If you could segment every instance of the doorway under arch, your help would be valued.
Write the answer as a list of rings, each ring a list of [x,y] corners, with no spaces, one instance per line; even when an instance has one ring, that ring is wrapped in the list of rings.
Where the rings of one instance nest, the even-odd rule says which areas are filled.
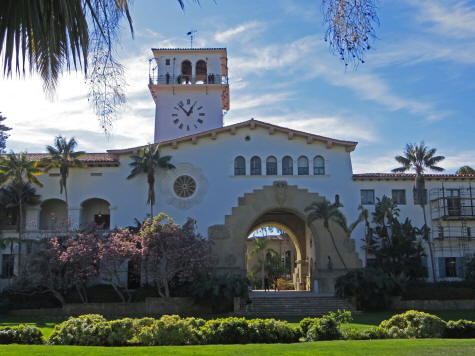
[[[276,181],[271,185],[256,189],[238,198],[238,205],[233,208],[231,214],[225,216],[224,224],[209,226],[208,235],[214,244],[214,257],[216,270],[221,273],[239,273],[244,275],[246,271],[247,238],[255,230],[262,226],[276,226],[287,233],[296,247],[296,261],[300,260],[300,278],[295,289],[302,290],[311,290],[323,293],[333,293],[335,279],[347,272],[339,260],[329,234],[323,226],[322,221],[314,221],[310,226],[306,224],[306,215],[305,208],[315,201],[321,201],[325,198],[315,193],[311,193],[306,189],[301,189],[296,186],[289,186],[286,181]],[[335,242],[349,269],[362,267],[362,263],[355,249],[355,241],[348,237],[345,231],[335,224],[330,223],[330,228],[334,236]],[[328,260],[333,261],[330,269]]]

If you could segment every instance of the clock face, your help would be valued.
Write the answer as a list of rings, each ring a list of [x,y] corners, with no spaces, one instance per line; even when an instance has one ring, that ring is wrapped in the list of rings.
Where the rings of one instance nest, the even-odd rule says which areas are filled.
[[[186,131],[192,131],[199,128],[203,124],[206,117],[204,106],[196,100],[186,99],[184,100],[180,100],[173,108],[171,116],[172,121],[178,129]]]

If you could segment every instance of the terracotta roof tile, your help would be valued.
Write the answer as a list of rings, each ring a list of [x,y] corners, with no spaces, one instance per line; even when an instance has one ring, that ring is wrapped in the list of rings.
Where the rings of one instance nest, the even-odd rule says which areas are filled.
[[[89,166],[98,166],[103,165],[118,166],[119,162],[117,158],[113,155],[108,153],[87,153],[78,159],[84,162]],[[38,161],[49,156],[49,153],[27,153],[28,158],[33,161]],[[8,155],[7,153],[3,155]]]
[[[397,173],[363,173],[361,174],[353,174],[353,180],[412,180],[415,178],[415,174]],[[424,174],[425,179],[433,180],[444,179],[448,179],[475,180],[475,174]]]

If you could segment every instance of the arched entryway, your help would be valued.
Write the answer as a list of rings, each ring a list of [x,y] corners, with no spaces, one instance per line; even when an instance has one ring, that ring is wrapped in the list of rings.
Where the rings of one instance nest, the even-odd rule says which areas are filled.
[[[307,226],[305,208],[309,206],[312,202],[324,199],[323,197],[304,189],[300,189],[296,186],[288,186],[286,181],[276,181],[270,186],[265,186],[261,189],[257,189],[238,198],[238,205],[232,209],[232,214],[225,216],[225,224],[211,226],[208,230],[208,236],[214,241],[214,257],[217,270],[224,273],[246,273],[246,240],[252,230],[259,226],[272,224],[281,228],[287,232],[296,246],[297,255],[296,260],[300,261],[297,271],[300,277],[297,285],[299,290],[312,290],[324,293],[333,293],[335,279],[346,272],[338,257],[330,238],[321,221],[314,222],[311,226]],[[331,223],[330,228],[333,233],[337,247],[342,255],[348,268],[360,268],[362,264],[355,250],[354,241],[336,224]]]
[[[41,206],[40,215],[40,230],[58,230],[62,231],[68,229],[67,205],[63,200],[57,199],[49,199],[42,202]]]
[[[80,225],[81,228],[84,229],[94,228],[108,230],[110,227],[110,204],[106,200],[98,198],[92,198],[85,201],[81,204]]]

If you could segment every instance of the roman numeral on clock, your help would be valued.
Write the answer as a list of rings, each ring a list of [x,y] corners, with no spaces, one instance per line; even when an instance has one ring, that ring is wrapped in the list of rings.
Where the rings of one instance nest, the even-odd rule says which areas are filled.
[[[176,124],[178,124],[179,120],[180,119],[175,119],[173,122]]]
[[[201,124],[203,123],[203,120],[202,119],[198,119],[197,122]]]

